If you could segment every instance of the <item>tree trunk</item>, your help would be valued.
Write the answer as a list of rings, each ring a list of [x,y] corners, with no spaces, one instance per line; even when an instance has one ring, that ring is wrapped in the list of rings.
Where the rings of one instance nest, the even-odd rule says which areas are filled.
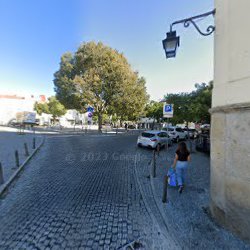
[[[154,130],[155,124],[155,118],[154,118],[151,130]]]
[[[102,114],[99,113],[98,116],[98,131],[101,132],[102,126]]]

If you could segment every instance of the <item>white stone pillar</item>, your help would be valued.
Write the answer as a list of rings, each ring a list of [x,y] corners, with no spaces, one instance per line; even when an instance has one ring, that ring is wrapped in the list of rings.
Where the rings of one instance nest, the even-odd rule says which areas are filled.
[[[211,136],[211,209],[213,216],[229,228],[238,233],[245,239],[250,239],[250,133],[250,31],[250,0],[215,0],[216,13],[215,18],[216,31],[215,32],[215,64],[213,96],[211,113],[212,117]]]

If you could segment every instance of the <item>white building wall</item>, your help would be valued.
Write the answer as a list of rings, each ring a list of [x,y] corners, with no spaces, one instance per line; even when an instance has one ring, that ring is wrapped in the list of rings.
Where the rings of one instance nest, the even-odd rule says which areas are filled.
[[[16,113],[24,111],[33,112],[34,102],[35,104],[35,100],[34,98],[16,99],[4,98],[0,98],[0,125],[7,125],[11,120],[16,118]]]

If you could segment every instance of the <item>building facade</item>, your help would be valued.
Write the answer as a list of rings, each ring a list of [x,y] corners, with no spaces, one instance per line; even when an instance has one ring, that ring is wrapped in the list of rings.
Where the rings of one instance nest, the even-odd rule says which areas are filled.
[[[16,116],[18,112],[34,112],[34,103],[44,97],[45,96],[42,96],[36,97],[32,95],[28,96],[8,95],[0,95],[0,125],[7,125],[12,121],[16,119]]]
[[[18,113],[27,112],[34,113],[34,106],[35,102],[45,103],[47,101],[46,96],[42,95],[36,97],[33,95],[22,96],[16,95],[0,95],[0,125],[7,126],[12,122],[16,121]],[[67,127],[71,127],[77,124],[83,124],[87,123],[87,113],[82,114],[76,110],[67,110],[67,112],[65,115],[58,118],[58,122],[60,126]],[[47,125],[51,125],[53,119],[51,114],[42,113],[41,115],[36,114],[36,120],[38,124],[42,126]]]
[[[250,5],[250,1],[246,0],[215,0],[216,11],[215,22],[216,26],[215,37],[215,61],[214,84],[211,114],[212,118],[211,137],[211,211],[213,216],[220,222],[238,234],[244,239],[250,240],[250,134],[249,132],[250,128],[250,35],[249,31],[250,17],[249,13]]]

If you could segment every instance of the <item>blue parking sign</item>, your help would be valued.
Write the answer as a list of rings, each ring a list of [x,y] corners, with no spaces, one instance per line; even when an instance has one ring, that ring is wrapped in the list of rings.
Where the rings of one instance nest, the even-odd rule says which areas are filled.
[[[167,104],[165,103],[163,107],[163,117],[166,118],[172,118],[173,116],[173,104]]]
[[[172,105],[170,104],[166,105],[165,106],[165,112],[171,112],[172,110]]]

